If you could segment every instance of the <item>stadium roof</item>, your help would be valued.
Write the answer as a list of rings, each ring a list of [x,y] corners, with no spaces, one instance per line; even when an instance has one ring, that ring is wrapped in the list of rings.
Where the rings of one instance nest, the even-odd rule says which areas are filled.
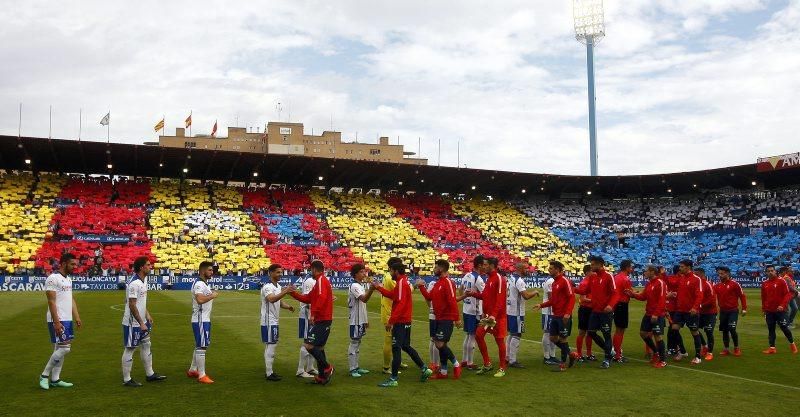
[[[141,177],[162,177],[225,181],[256,182],[335,187],[391,190],[444,193],[476,193],[501,197],[520,195],[525,188],[527,196],[537,195],[560,196],[564,194],[584,194],[591,190],[592,196],[621,197],[630,195],[661,196],[677,195],[730,186],[740,189],[752,188],[752,181],[769,188],[800,184],[800,170],[791,169],[757,173],[756,163],[709,170],[665,174],[597,177],[512,172],[489,170],[324,158],[197,149],[172,148],[145,145],[9,136],[0,136],[0,169],[48,172],[95,174],[110,174]]]

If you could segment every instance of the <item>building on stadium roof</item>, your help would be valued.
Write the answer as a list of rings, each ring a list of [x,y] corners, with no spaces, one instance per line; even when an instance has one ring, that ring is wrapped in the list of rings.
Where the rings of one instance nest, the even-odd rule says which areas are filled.
[[[428,159],[416,157],[414,152],[405,151],[402,145],[391,145],[388,137],[380,137],[377,143],[344,142],[340,131],[324,131],[321,135],[305,134],[303,123],[268,122],[265,132],[241,127],[228,127],[228,137],[214,137],[207,135],[186,136],[185,128],[177,128],[174,136],[159,136],[158,145],[164,147],[243,152],[262,154],[291,155],[324,158],[372,161],[418,165],[428,165]]]

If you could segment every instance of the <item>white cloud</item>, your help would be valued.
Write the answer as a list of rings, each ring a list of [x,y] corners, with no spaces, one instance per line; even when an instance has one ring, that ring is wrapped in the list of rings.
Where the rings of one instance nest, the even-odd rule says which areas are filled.
[[[571,174],[588,172],[584,49],[574,41],[569,2],[511,0],[487,7],[485,2],[395,2],[338,1],[253,2],[232,7],[220,1],[126,3],[33,1],[0,8],[3,65],[0,69],[0,133],[16,135],[17,103],[24,102],[23,134],[46,137],[48,105],[54,105],[54,137],[75,137],[78,108],[84,107],[84,138],[105,139],[105,131],[97,122],[111,108],[113,137],[130,143],[156,139],[151,127],[165,113],[169,130],[180,124],[191,109],[196,133],[208,132],[216,118],[223,128],[238,119],[240,125],[259,126],[276,117],[275,104],[279,99],[284,106],[282,117],[306,123],[307,130],[340,129],[349,140],[357,131],[361,140],[387,135],[417,151],[417,137],[423,137],[422,154],[436,163],[436,140],[442,138],[442,164],[456,165],[456,143],[461,142],[461,163],[471,167]],[[601,174],[649,173],[698,169],[753,162],[757,156],[797,151],[795,128],[800,119],[793,108],[800,85],[800,1],[793,0],[750,36],[708,34],[717,22],[738,14],[759,11],[774,4],[755,0],[636,0],[606,3],[608,37],[596,49]],[[362,56],[350,55],[343,42],[365,45]]]

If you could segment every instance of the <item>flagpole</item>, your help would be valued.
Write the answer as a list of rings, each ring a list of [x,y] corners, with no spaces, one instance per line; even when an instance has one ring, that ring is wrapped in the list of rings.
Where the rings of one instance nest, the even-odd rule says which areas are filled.
[[[165,116],[166,115],[162,114],[162,136],[165,136]]]
[[[82,120],[82,108],[80,108],[79,111],[79,128],[78,137],[79,143],[81,140]]]
[[[19,115],[18,134],[18,139],[21,138],[21,129],[22,115],[21,117],[22,111],[22,104],[20,101],[19,106]]]
[[[50,105],[49,110],[49,130],[48,139],[52,139],[52,105]]]
[[[192,128],[193,120],[191,118],[192,114],[192,110],[190,110],[190,118],[189,133],[189,137],[192,137]]]
[[[110,108],[108,112],[109,117],[107,125],[107,143],[110,143]]]

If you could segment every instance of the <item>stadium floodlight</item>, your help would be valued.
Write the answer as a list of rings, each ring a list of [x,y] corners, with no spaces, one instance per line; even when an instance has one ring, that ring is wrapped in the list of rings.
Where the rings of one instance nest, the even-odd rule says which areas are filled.
[[[667,190],[668,193],[672,193],[672,189],[670,188],[668,189]]]
[[[188,173],[188,168],[183,168],[183,173]]]
[[[753,186],[756,186],[757,184],[757,183],[755,180],[751,182],[752,187]]]
[[[159,163],[159,167],[163,167],[163,163]]]
[[[25,159],[24,161],[26,165],[30,165],[31,164],[31,160],[29,159]]]
[[[321,181],[325,178],[323,176],[319,176],[318,179],[320,181]]]
[[[598,175],[597,143],[595,113],[595,93],[593,48],[605,35],[603,4],[603,0],[573,0],[573,11],[575,35],[577,40],[587,46],[587,66],[588,88],[589,114],[590,152],[590,173],[593,177]]]
[[[107,164],[107,168],[110,169],[114,168],[113,167],[113,165],[111,164]]]
[[[258,177],[258,172],[253,172],[253,177]]]
[[[399,181],[398,184],[398,185],[402,186],[403,185],[403,181]]]
[[[525,194],[526,193],[526,189],[523,188],[521,191],[521,193]]]
[[[592,193],[592,192],[590,189],[588,192],[587,190],[587,195],[591,195]]]
[[[471,189],[474,190],[476,189],[476,186],[473,185],[472,187],[471,185]]]

